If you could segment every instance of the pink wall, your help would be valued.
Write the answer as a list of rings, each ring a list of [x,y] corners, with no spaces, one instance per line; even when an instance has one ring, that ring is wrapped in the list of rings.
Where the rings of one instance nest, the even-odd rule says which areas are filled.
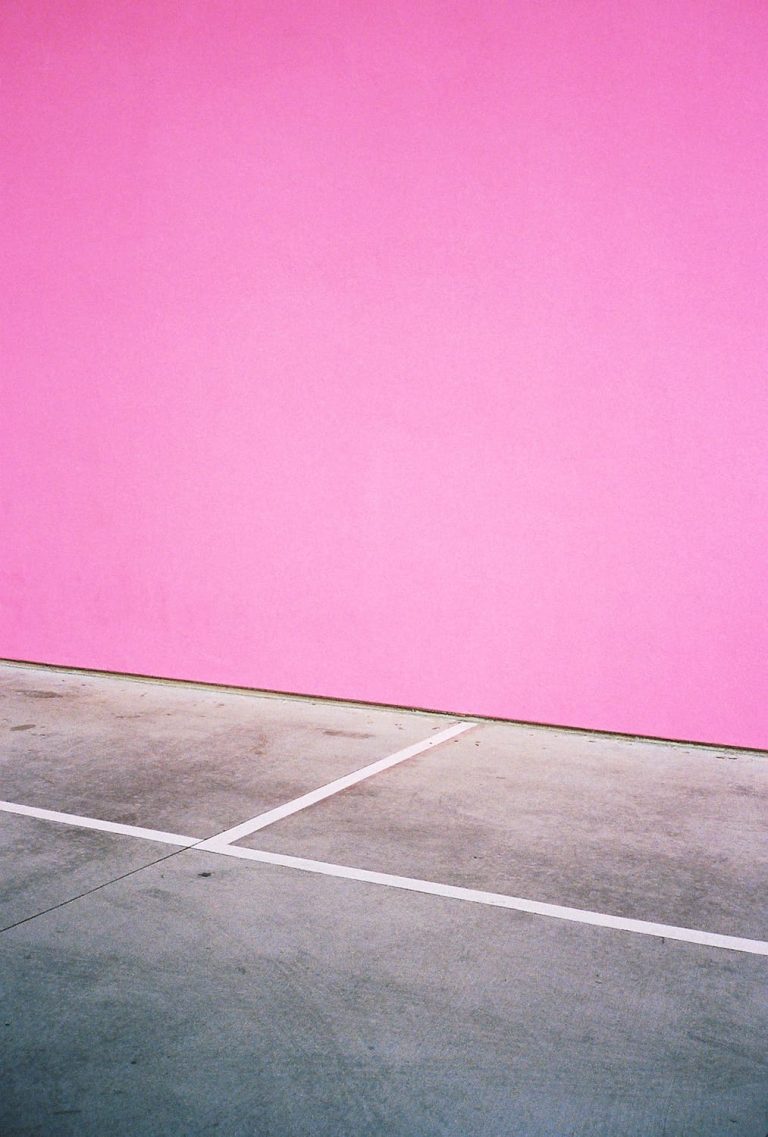
[[[768,398],[768,7],[758,1],[529,0],[4,0],[0,10],[4,101],[1,656],[423,706],[622,731],[768,747],[766,559]]]

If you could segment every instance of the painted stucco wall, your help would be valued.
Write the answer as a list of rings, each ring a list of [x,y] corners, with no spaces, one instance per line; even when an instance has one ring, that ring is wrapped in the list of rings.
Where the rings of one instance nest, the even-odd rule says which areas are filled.
[[[768,747],[766,552],[768,545],[768,6],[758,2],[547,0],[294,0],[5,0],[1,6],[3,215],[1,656],[674,737]]]

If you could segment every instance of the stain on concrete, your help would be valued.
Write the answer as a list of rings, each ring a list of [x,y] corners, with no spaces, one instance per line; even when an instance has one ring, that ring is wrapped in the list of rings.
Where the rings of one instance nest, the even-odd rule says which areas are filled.
[[[27,724],[21,724],[10,727],[10,731],[23,731],[34,728],[37,724],[31,723]]]
[[[144,895],[163,901],[174,899],[174,894],[169,888],[152,887],[144,890]]]
[[[371,733],[351,731],[336,729],[323,729],[323,734],[327,736],[352,738],[355,739],[367,739],[373,737]]]
[[[15,693],[18,693],[30,698],[46,699],[51,698],[61,698],[65,697],[61,693],[44,690],[32,689],[34,690],[16,689]]]

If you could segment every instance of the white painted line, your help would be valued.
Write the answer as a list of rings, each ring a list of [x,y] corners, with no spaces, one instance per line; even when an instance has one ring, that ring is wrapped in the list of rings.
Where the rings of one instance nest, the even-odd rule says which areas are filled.
[[[0,801],[0,810],[12,813],[70,825],[78,827],[131,836],[182,847],[190,847],[199,843],[199,838],[118,823],[3,801]]]
[[[475,721],[463,721],[435,734],[427,739],[412,745],[325,785],[218,834],[201,844],[201,849],[211,849],[211,841],[217,845],[234,842],[327,798],[378,773],[432,748],[478,725]]]
[[[764,956],[768,956],[768,942],[620,917],[489,892],[449,885],[246,848],[212,840],[196,848],[228,856],[296,869],[307,872],[379,885],[474,903],[520,911],[590,925]]]
[[[316,874],[352,880],[474,903],[526,912],[585,924],[764,956],[768,956],[768,942],[625,918],[489,892],[433,882],[236,846],[221,838],[203,839],[13,803],[0,801],[0,811],[7,812],[79,827],[124,835],[256,862],[286,867]]]

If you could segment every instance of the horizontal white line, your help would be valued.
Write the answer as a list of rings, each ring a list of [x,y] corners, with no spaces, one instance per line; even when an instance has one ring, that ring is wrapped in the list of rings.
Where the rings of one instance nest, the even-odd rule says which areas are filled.
[[[489,892],[438,883],[235,846],[213,840],[196,848],[228,856],[296,869],[307,872],[379,885],[474,903],[520,911],[590,925],[764,956],[768,956],[768,942],[620,917]]]
[[[474,727],[478,723],[465,721],[453,725],[423,740],[329,783],[214,836],[199,846],[204,849],[210,848],[210,842],[221,843],[234,842],[308,807],[418,754],[428,750]]]
[[[24,805],[0,801],[0,810],[7,812],[75,826],[79,827],[141,838],[148,840],[184,847],[190,847],[199,843],[200,838],[193,837],[141,827],[129,825]]]

